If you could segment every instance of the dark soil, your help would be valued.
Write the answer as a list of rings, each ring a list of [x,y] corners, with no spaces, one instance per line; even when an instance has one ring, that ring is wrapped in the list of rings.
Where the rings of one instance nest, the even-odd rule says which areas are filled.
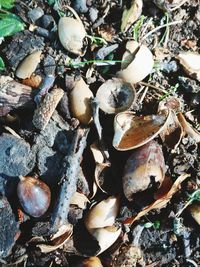
[[[45,129],[40,131],[33,126],[32,119],[36,105],[33,101],[24,106],[14,109],[9,113],[12,117],[4,116],[0,117],[0,259],[2,266],[65,266],[76,267],[83,258],[96,255],[100,248],[96,240],[87,233],[83,222],[87,211],[74,205],[70,205],[67,220],[74,226],[73,235],[63,246],[49,253],[42,253],[39,248],[29,241],[33,236],[42,237],[46,242],[52,233],[50,222],[57,200],[67,162],[67,157],[76,151],[70,151],[79,122],[72,115],[68,96],[76,79],[81,75],[95,95],[100,85],[105,81],[114,77],[120,69],[120,63],[103,65],[102,62],[84,64],[80,62],[100,60],[120,61],[125,50],[126,41],[133,39],[133,26],[124,33],[120,32],[121,19],[124,7],[129,6],[131,1],[101,0],[60,1],[62,11],[71,16],[65,5],[73,7],[81,18],[88,35],[106,39],[106,45],[101,42],[92,42],[89,38],[85,40],[83,56],[76,56],[68,53],[59,42],[57,27],[60,16],[55,6],[48,3],[57,1],[26,1],[17,1],[12,11],[22,19],[26,25],[25,30],[5,39],[0,46],[0,55],[5,62],[6,68],[0,75],[7,75],[20,82],[15,75],[16,68],[25,56],[37,49],[42,51],[42,58],[35,73],[43,78],[50,74],[55,76],[54,87],[60,87],[65,91],[63,97]],[[185,135],[175,150],[169,149],[158,136],[156,140],[162,145],[168,175],[175,181],[180,174],[187,173],[192,175],[183,182],[178,191],[164,209],[151,211],[131,225],[123,225],[124,220],[135,215],[146,206],[152,203],[156,186],[153,185],[148,189],[135,195],[133,203],[128,202],[123,194],[122,177],[125,163],[132,151],[121,152],[113,149],[112,142],[114,132],[113,125],[114,115],[108,115],[100,111],[99,117],[102,128],[103,145],[107,148],[110,156],[111,168],[105,169],[99,178],[99,182],[108,195],[99,190],[91,202],[100,201],[109,195],[120,194],[121,200],[120,211],[116,221],[122,224],[123,233],[115,244],[99,256],[104,267],[113,266],[114,259],[119,253],[120,246],[125,243],[130,244],[134,239],[133,232],[138,225],[145,226],[150,222],[152,227],[144,227],[137,245],[141,249],[145,266],[177,267],[200,266],[200,244],[199,225],[192,217],[188,209],[183,210],[177,222],[174,215],[185,206],[189,195],[200,187],[200,146],[189,136]],[[169,34],[166,38],[166,28],[161,28],[143,41],[152,51],[156,64],[152,72],[143,82],[150,83],[155,87],[149,88],[141,102],[144,89],[138,96],[135,104],[130,108],[138,115],[156,114],[159,102],[169,96],[174,96],[181,100],[183,107],[183,112],[194,128],[200,131],[200,84],[198,80],[190,77],[183,69],[176,57],[180,52],[187,51],[200,53],[200,0],[191,0],[186,2],[179,8],[168,12],[169,22],[182,20],[183,23],[169,26]],[[36,219],[25,214],[20,206],[16,192],[19,175],[34,175],[35,173],[50,187],[52,194],[51,205],[45,216]],[[75,184],[73,190],[83,193],[89,198],[92,194],[95,163],[89,146],[99,138],[95,125],[91,123],[84,154],[77,156],[78,167]],[[172,1],[156,1],[144,0],[143,7],[144,23],[140,30],[139,41],[146,24],[146,33],[166,22],[166,11],[153,2],[174,2]],[[111,100],[114,107],[123,101],[124,95],[116,95]],[[4,126],[9,126],[22,138],[20,139],[5,130]],[[139,261],[135,264],[120,265],[125,267],[141,266]],[[141,88],[142,84],[136,84],[135,88],[137,93]],[[32,30],[31,25],[36,25],[38,30]],[[159,227],[154,226],[158,220]],[[35,88],[34,95],[39,92]],[[155,88],[162,88],[167,92]]]

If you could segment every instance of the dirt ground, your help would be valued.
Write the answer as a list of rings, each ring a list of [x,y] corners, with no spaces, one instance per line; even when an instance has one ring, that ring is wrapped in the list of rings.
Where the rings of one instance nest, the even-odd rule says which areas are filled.
[[[78,119],[74,118],[69,95],[75,83],[81,76],[95,96],[100,85],[117,75],[121,68],[121,63],[127,41],[136,40],[149,48],[153,55],[154,65],[150,74],[134,85],[137,96],[135,103],[128,109],[138,116],[157,114],[159,103],[173,96],[181,102],[181,112],[194,129],[200,132],[200,80],[186,71],[178,59],[179,54],[187,51],[200,55],[200,0],[177,1],[144,0],[140,16],[125,30],[121,31],[122,15],[125,9],[130,9],[134,1],[116,0],[26,1],[16,1],[11,12],[19,16],[24,23],[26,29],[4,39],[0,45],[0,55],[5,63],[5,68],[0,75],[10,76],[21,84],[25,79],[16,78],[16,69],[23,58],[37,49],[43,52],[34,74],[43,79],[48,75],[53,76],[54,88],[60,88],[64,91],[55,110],[44,131],[38,130],[32,122],[36,105],[33,100],[39,91],[37,85],[30,96],[25,95],[20,99],[33,98],[18,109],[12,108],[9,114],[0,114],[0,194],[1,198],[0,207],[0,261],[2,266],[65,266],[76,267],[81,266],[130,267],[134,266],[187,267],[200,265],[200,245],[199,224],[191,214],[191,205],[199,205],[200,163],[200,149],[197,141],[186,132],[175,149],[169,148],[159,135],[154,138],[161,148],[164,156],[166,174],[172,184],[182,175],[189,174],[190,176],[180,183],[173,197],[161,208],[155,208],[131,223],[126,223],[156,200],[155,195],[159,186],[153,178],[146,189],[135,193],[131,202],[124,194],[122,177],[124,173],[124,167],[133,150],[119,151],[113,147],[114,123],[115,114],[107,114],[100,110],[92,123],[88,126],[87,141],[79,141],[80,145],[70,150],[70,146],[80,125]],[[120,207],[114,223],[121,228],[121,233],[116,241],[110,244],[109,248],[99,255],[102,265],[90,265],[83,262],[86,258],[97,255],[101,245],[87,232],[84,222],[89,209],[93,205],[111,196],[119,196]],[[56,212],[55,207],[63,180],[61,178],[65,171],[76,178],[74,185],[70,180],[67,194],[71,197],[69,187],[87,197],[90,201],[83,208],[77,204],[69,204],[67,218],[68,222],[73,228],[73,233],[63,237],[67,241],[57,248],[56,243],[49,240],[52,233],[49,224]],[[16,190],[20,175],[31,176],[36,174],[49,186],[51,193],[51,204],[45,216],[34,218],[23,211],[19,202]],[[68,6],[74,9],[83,23],[87,35],[84,39],[81,55],[71,53],[64,49],[58,38],[58,22],[61,16],[66,15],[72,17],[72,13]],[[105,150],[103,156],[108,152],[109,167],[103,167],[99,172],[96,195],[95,193],[94,180],[96,164],[90,147],[97,139]],[[55,248],[50,252],[45,248],[43,252],[38,244],[49,244]],[[7,157],[9,147],[15,144],[15,151]],[[197,192],[191,204],[186,206],[193,192]],[[103,131],[98,135],[98,119]],[[113,97],[110,101],[114,103],[120,100]],[[11,108],[8,100],[4,108]],[[83,151],[75,153],[75,148]],[[69,173],[66,165],[71,165]]]

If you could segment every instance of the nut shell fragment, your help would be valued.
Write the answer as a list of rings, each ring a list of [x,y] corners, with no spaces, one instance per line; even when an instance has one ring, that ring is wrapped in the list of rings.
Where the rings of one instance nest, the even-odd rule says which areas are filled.
[[[200,205],[196,204],[194,204],[190,206],[189,210],[192,216],[196,222],[200,225]]]
[[[135,99],[136,93],[134,87],[129,83],[123,82],[123,80],[114,78],[114,79],[107,80],[105,83],[100,86],[97,92],[96,97],[99,103],[100,108],[106,113],[111,114],[118,113],[127,110],[133,103]]]
[[[124,151],[134,149],[143,145],[147,143],[153,139],[162,131],[166,124],[168,120],[169,115],[165,112],[157,115],[142,116],[138,117],[133,114],[135,113],[126,111],[116,115],[114,121],[114,129],[115,131],[113,139],[113,145],[117,150]]]
[[[70,93],[69,97],[71,110],[74,117],[76,118],[82,123],[87,125],[91,120],[92,118],[92,110],[90,102],[90,98],[93,98],[93,94],[89,87],[82,78],[78,81],[77,81],[74,87]]]
[[[30,77],[35,70],[36,70],[37,66],[40,61],[40,57],[42,52],[40,51],[36,51],[26,57],[20,64],[17,68],[16,72],[16,76],[19,78],[23,79],[30,78]]]
[[[33,118],[33,123],[36,128],[42,130],[45,128],[57,106],[60,100],[63,96],[64,95],[64,91],[63,90],[59,88],[55,88],[49,93],[47,93],[44,99],[41,103],[39,107],[35,110]]]
[[[160,186],[164,180],[165,170],[165,164],[163,154],[160,146],[154,141],[152,141],[147,144],[141,147],[134,151],[128,159],[125,166],[123,178],[122,177],[123,185],[123,189],[126,197],[130,202],[132,199],[132,195],[137,192],[146,190],[152,182],[157,184]]]
[[[85,219],[85,224],[87,229],[90,231],[94,228],[100,228],[104,227],[111,226],[114,224],[116,216],[117,216],[119,209],[119,198],[114,196],[112,196],[102,201],[90,209]]]
[[[153,56],[151,52],[147,46],[143,45],[139,46],[139,43],[138,43],[134,41],[129,41],[126,46],[126,51],[123,56],[122,59],[122,70],[117,73],[117,76],[127,82],[135,84],[141,81],[148,75],[149,75],[153,68],[154,63]]]
[[[81,55],[82,53],[83,39],[85,38],[86,34],[85,28],[80,20],[69,17],[61,17],[58,24],[58,33],[60,41],[64,48],[68,51],[77,55]]]

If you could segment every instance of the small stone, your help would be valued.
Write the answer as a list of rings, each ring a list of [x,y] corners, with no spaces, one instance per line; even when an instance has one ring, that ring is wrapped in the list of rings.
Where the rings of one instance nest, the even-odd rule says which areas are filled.
[[[12,135],[4,133],[0,137],[0,173],[2,173],[9,176],[15,177],[21,175],[25,176],[26,175],[30,172],[31,172],[34,166],[35,162],[35,156],[32,152],[29,144],[22,139],[20,139]]]
[[[40,18],[40,23],[41,27],[45,28],[46,29],[50,30],[54,27],[55,23],[55,22],[54,18],[50,15],[43,15],[41,19]]]
[[[85,0],[74,0],[73,3],[73,8],[79,13],[86,13],[88,10],[88,8],[86,4],[87,1]]]
[[[50,37],[49,32],[47,29],[41,27],[37,27],[35,31],[36,34],[40,36],[45,38],[49,38]]]
[[[15,216],[12,211],[11,207],[6,197],[1,196],[0,199],[0,258],[4,258],[8,256],[10,254],[11,250],[14,245],[16,240],[19,236],[20,232],[19,229],[19,225],[16,221]]]
[[[52,56],[48,55],[44,58],[44,64],[43,62],[44,66],[44,73],[47,75],[53,75],[55,74],[56,64],[55,60]]]
[[[36,8],[35,8],[29,11],[28,14],[28,18],[34,23],[40,18],[44,15],[44,12],[42,8],[38,7]]]
[[[95,22],[97,20],[98,16],[98,10],[96,8],[92,7],[89,9],[89,15],[91,22]]]

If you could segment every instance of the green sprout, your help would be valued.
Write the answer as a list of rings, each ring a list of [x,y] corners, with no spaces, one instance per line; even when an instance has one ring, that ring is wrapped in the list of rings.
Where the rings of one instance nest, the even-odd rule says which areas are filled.
[[[148,222],[144,224],[144,227],[148,229],[149,228],[154,227],[154,229],[159,229],[160,227],[160,222],[161,221],[157,220],[154,222]]]
[[[91,40],[92,44],[94,44],[98,45],[98,46],[103,44],[104,45],[105,44],[106,46],[107,43],[105,39],[100,37],[99,37],[88,35],[85,36],[87,37]]]
[[[174,94],[177,90],[179,86],[179,83],[174,84],[176,85],[170,87],[168,90],[168,92],[164,94],[164,95],[159,98],[159,101],[161,101],[168,97],[169,96]]]
[[[143,24],[145,17],[143,14],[138,21],[134,24],[133,29],[133,39],[136,41],[138,41],[140,33],[140,30]]]

